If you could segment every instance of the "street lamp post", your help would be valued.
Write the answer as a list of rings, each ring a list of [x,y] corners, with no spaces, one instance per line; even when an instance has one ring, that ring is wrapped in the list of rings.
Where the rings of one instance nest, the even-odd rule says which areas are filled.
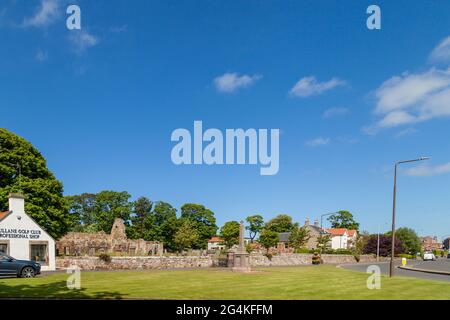
[[[332,212],[330,213],[322,214],[321,217],[321,221],[320,228],[323,229],[323,217],[326,216],[334,214],[336,214],[339,212]]]
[[[380,225],[378,225],[377,243],[377,262],[379,262],[380,250]],[[383,225],[383,226],[387,225],[387,223],[386,221]]]
[[[396,210],[396,206],[397,176],[397,171],[398,165],[406,163],[428,160],[431,159],[428,157],[421,157],[421,158],[396,162],[394,168],[394,179],[393,200],[392,225],[392,243],[391,250],[390,271],[390,277],[393,277],[394,273],[394,267],[395,245],[395,226]]]
[[[380,234],[379,225],[378,227],[377,243],[377,262],[379,262],[379,258],[380,244]]]

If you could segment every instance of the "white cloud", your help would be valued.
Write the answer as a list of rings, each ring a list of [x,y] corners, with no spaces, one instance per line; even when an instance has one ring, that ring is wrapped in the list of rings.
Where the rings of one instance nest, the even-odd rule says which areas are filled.
[[[98,38],[93,35],[89,34],[87,31],[81,30],[80,31],[76,30],[72,30],[70,33],[69,41],[70,40],[73,46],[75,51],[78,53],[83,53],[85,50],[98,44],[99,41]]]
[[[312,147],[321,146],[329,144],[331,140],[328,138],[319,137],[312,140],[307,141],[305,144],[308,146]]]
[[[250,76],[248,75],[240,75],[237,73],[226,73],[220,76],[219,76],[214,79],[214,84],[217,90],[220,92],[230,93],[242,88],[248,87],[261,78],[263,76],[257,75]]]
[[[308,76],[310,77],[305,77],[299,80],[290,91],[290,95],[301,97],[307,97],[312,95],[316,95],[332,89],[336,87],[345,85],[346,82],[337,78],[333,78],[328,81],[322,82],[318,82],[314,76]]]
[[[375,111],[380,114],[388,112],[407,108],[427,98],[429,95],[450,85],[450,70],[442,70],[432,69],[426,72],[417,74],[408,74],[406,73],[401,76],[396,76],[386,81],[377,89],[376,94],[378,100]]]
[[[54,22],[58,18],[59,14],[59,0],[41,0],[40,6],[37,10],[33,16],[24,19],[23,24],[24,27],[39,27],[46,26]]]
[[[434,49],[431,53],[429,57],[429,61],[432,62],[436,63],[443,62],[443,63],[450,62],[450,36],[441,41]]]
[[[417,130],[413,128],[409,128],[402,130],[398,132],[395,136],[395,138],[400,138],[412,135],[417,132]]]
[[[433,176],[445,174],[450,173],[450,162],[440,165],[436,166],[422,165],[405,170],[405,174],[412,176]]]
[[[329,118],[337,116],[341,116],[346,115],[349,111],[349,109],[345,108],[341,108],[335,107],[337,108],[331,108],[327,110],[323,113],[323,117],[325,118]]]
[[[405,124],[410,124],[418,121],[418,118],[404,111],[392,111],[394,112],[389,112],[383,119],[378,122],[378,126],[381,127],[393,127]]]
[[[44,62],[44,61],[48,60],[48,53],[47,51],[39,50],[38,50],[35,56],[35,59],[40,62]]]
[[[404,73],[403,75],[393,77],[384,82],[376,91],[375,94],[377,101],[374,111],[381,119],[376,123],[365,130],[374,133],[381,129],[416,123],[443,117],[450,116],[450,69],[446,70],[441,70],[433,68],[425,72],[414,74]]]

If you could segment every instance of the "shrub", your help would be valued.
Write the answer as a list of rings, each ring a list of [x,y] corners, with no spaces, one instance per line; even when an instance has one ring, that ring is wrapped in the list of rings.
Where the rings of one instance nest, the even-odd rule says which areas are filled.
[[[294,253],[301,254],[307,254],[311,253],[311,250],[306,248],[297,248],[299,249],[295,249]]]
[[[111,256],[108,254],[103,253],[99,255],[99,259],[105,262],[106,263],[110,263],[111,261]]]
[[[334,249],[334,254],[350,255],[354,254],[353,253],[351,250],[347,249],[336,249],[335,251]]]
[[[399,254],[398,257],[403,258],[410,259],[414,259],[414,256],[410,254]]]
[[[444,251],[442,250],[433,250],[433,252],[437,258],[438,257],[444,256]]]
[[[273,255],[270,253],[266,253],[265,256],[270,260],[272,260]]]
[[[392,238],[386,235],[380,235],[380,244],[379,248],[380,256],[385,257],[390,256],[391,252]],[[363,254],[377,254],[377,235],[372,235],[368,240],[363,250]],[[405,252],[403,244],[398,238],[395,241],[395,253],[401,254]]]

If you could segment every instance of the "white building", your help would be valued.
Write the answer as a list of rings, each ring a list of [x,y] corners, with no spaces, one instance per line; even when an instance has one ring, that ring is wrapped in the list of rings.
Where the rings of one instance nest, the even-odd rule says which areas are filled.
[[[217,236],[213,236],[208,242],[208,250],[212,250],[210,251],[217,250],[223,250],[225,249],[225,245],[223,243],[223,239]]]
[[[40,263],[42,271],[55,270],[55,240],[30,217],[25,212],[24,206],[25,202],[24,197],[18,194],[10,194],[9,199],[9,210],[5,212],[0,212],[0,251],[16,259],[23,260],[31,260]]]
[[[325,229],[325,233],[326,232],[331,235],[331,248],[334,249],[349,249],[354,246],[355,243],[357,238],[357,234],[356,230],[349,230],[345,228],[331,228],[329,229]]]

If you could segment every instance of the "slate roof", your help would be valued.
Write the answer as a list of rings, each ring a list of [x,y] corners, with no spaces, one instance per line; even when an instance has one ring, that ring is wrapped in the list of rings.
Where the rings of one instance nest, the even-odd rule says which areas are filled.
[[[289,240],[291,233],[289,232],[285,232],[277,234],[279,235],[279,242],[289,242]]]

